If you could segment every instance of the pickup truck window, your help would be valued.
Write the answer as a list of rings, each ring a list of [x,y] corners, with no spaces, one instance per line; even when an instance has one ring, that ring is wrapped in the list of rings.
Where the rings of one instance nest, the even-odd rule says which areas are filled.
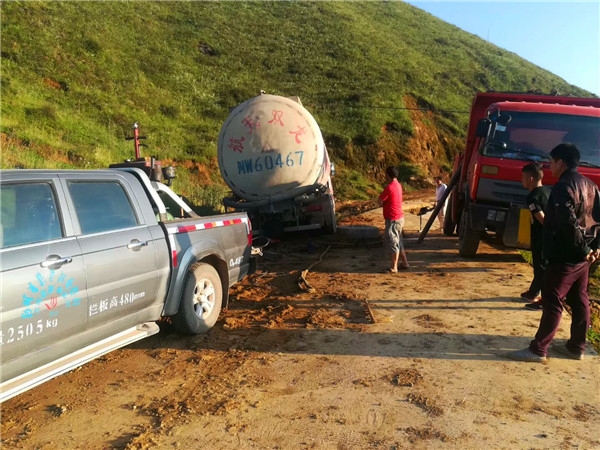
[[[119,182],[105,182],[71,181],[68,185],[69,191],[73,199],[82,234],[87,234],[117,230],[137,226],[139,222],[134,209],[125,191]]]
[[[6,184],[1,186],[0,199],[0,247],[4,248],[57,239],[63,237],[63,232],[56,204],[54,191],[49,183],[31,183]]]

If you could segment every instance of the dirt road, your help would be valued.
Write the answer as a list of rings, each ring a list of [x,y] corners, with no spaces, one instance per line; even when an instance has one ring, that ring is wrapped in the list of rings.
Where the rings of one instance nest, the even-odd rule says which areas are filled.
[[[531,270],[516,251],[497,249],[483,243],[475,260],[457,257],[456,239],[432,231],[422,244],[417,244],[419,218],[407,213],[406,244],[412,269],[395,274],[380,273],[387,266],[380,240],[350,240],[340,233],[334,237],[301,237],[268,246],[256,274],[232,290],[230,306],[211,333],[197,337],[177,335],[164,323],[160,334],[110,354],[2,404],[2,448],[53,449],[245,448],[274,449],[435,449],[600,448],[600,357],[590,348],[583,362],[567,360],[551,353],[547,364],[517,363],[503,357],[506,352],[525,347],[536,330],[541,312],[527,311],[515,297],[529,285]],[[383,227],[380,209],[349,218],[345,225]],[[561,341],[567,337],[570,320],[566,315],[556,338]],[[416,198],[406,208],[416,210],[424,203]],[[310,267],[303,283],[297,284],[302,271]]]

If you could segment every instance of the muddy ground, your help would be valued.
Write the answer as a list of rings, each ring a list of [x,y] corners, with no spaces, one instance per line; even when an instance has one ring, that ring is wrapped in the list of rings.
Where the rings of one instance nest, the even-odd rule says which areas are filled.
[[[551,353],[547,364],[517,363],[504,358],[506,352],[525,347],[535,333],[541,313],[525,310],[517,295],[528,287],[532,271],[517,252],[483,243],[475,260],[458,257],[456,239],[432,230],[422,243],[416,242],[421,224],[414,212],[431,203],[429,197],[415,196],[407,201],[406,246],[412,269],[395,274],[383,274],[387,262],[379,237],[319,236],[302,235],[266,246],[258,272],[230,291],[230,304],[213,330],[199,337],[175,334],[168,323],[161,323],[161,333],[103,357],[2,404],[2,448],[47,449],[253,448],[284,449],[525,448],[600,449],[600,357],[590,348],[583,362],[567,360]],[[339,205],[341,224],[355,231],[358,226],[384,227],[381,212],[370,204]],[[556,340],[563,343],[568,334],[570,320],[566,314]]]

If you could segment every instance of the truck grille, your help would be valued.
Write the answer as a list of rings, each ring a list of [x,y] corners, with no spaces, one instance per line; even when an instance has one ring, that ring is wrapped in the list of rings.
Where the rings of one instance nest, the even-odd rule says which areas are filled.
[[[520,182],[482,178],[481,178],[478,185],[476,202],[479,202],[510,205],[511,204],[518,204],[525,205],[528,192],[525,188],[523,188]]]

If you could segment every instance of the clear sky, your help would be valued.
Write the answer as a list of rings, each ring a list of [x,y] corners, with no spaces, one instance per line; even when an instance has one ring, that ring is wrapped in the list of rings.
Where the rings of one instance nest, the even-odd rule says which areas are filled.
[[[600,0],[572,1],[533,1],[529,2],[511,1],[483,1],[459,2],[442,0],[436,1],[423,1],[407,0],[406,2],[428,12],[441,19],[513,53],[577,86],[600,96]]]

